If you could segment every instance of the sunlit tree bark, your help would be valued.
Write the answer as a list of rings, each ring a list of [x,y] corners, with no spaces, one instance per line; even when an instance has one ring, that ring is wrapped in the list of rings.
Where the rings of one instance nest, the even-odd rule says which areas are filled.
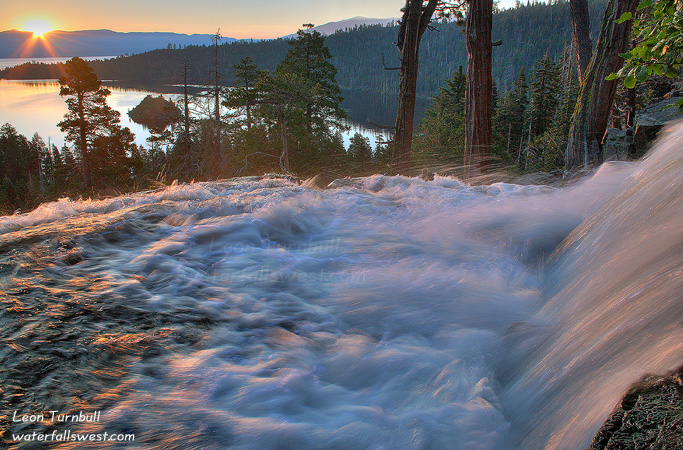
[[[596,47],[582,83],[572,121],[568,144],[565,154],[565,165],[569,167],[599,163],[601,158],[601,142],[605,132],[617,85],[618,80],[606,80],[607,76],[619,70],[623,64],[623,58],[618,55],[624,53],[630,44],[630,35],[632,20],[627,20],[621,23],[617,20],[626,12],[634,13],[639,0],[610,0],[607,6],[599,38]]]

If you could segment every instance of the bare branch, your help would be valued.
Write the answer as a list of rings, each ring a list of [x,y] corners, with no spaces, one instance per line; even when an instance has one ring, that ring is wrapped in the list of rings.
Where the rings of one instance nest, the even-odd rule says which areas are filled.
[[[382,61],[383,69],[386,70],[399,70],[401,69],[400,65],[399,67],[387,67],[385,61],[384,54],[382,54]]]

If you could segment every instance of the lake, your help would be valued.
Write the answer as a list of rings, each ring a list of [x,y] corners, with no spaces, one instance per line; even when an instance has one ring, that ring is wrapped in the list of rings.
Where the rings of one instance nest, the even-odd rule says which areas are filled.
[[[65,99],[59,96],[59,83],[55,80],[0,80],[0,124],[10,123],[22,134],[29,138],[36,132],[46,141],[61,147],[65,143],[63,134],[57,126],[67,111]],[[363,101],[359,100],[359,94],[351,95],[348,101],[355,106],[363,104],[365,109],[356,108],[348,111],[350,119],[348,123],[350,130],[344,133],[345,144],[348,148],[350,137],[357,131],[370,139],[373,147],[378,135],[387,133],[372,127],[371,123],[385,125],[392,124],[394,107],[386,107],[387,101],[380,96],[369,96],[365,93]],[[171,86],[159,87],[157,91],[127,88],[105,83],[111,94],[107,99],[108,105],[121,113],[121,125],[130,128],[136,136],[136,144],[148,147],[146,140],[150,134],[147,129],[129,119],[127,113],[136,106],[148,95],[158,96],[161,89],[165,97],[173,100],[178,97],[180,88]]]
[[[60,147],[64,144],[64,135],[57,126],[58,122],[62,120],[67,110],[65,99],[59,96],[59,83],[55,80],[0,80],[0,124],[9,123],[15,127],[18,132],[30,138],[36,131],[44,140]],[[136,136],[136,142],[140,145],[144,145],[149,132],[128,118],[127,112],[141,102],[145,96],[154,93],[138,90],[131,90],[118,87],[108,86],[112,93],[107,99],[108,105],[121,113],[121,124],[130,128]]]
[[[36,131],[44,140],[60,147],[64,144],[64,135],[57,126],[67,111],[65,99],[59,96],[59,83],[55,80],[0,80],[0,124],[10,123],[22,134],[30,138]],[[377,138],[385,140],[389,132],[381,128],[393,126],[397,104],[397,98],[374,93],[354,91],[344,91],[342,106],[347,112],[349,131],[343,133],[346,147],[350,138],[356,131],[369,138],[374,148]],[[108,105],[121,113],[121,124],[130,128],[136,136],[136,144],[148,146],[146,140],[150,134],[145,128],[129,119],[127,113],[141,102],[146,96],[163,94],[166,98],[175,99],[182,92],[179,86],[163,86],[129,87],[111,82],[105,82],[106,87],[113,93],[107,99]],[[44,63],[58,63],[68,61],[69,57],[56,57],[52,58],[0,58],[0,69],[32,61]],[[419,125],[429,101],[417,99],[415,123]],[[104,59],[109,57],[90,57],[85,60]]]

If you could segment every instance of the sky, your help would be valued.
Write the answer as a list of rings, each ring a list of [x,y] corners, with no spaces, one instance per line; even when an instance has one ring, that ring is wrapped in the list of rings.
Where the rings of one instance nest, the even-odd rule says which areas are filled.
[[[106,2],[99,0],[32,0],[7,2],[2,8],[0,19],[0,30],[12,30],[34,31],[30,25],[43,22],[43,27],[68,31],[92,29],[108,29],[121,32],[140,31],[162,31],[166,32],[211,34],[220,28],[222,36],[237,38],[272,38],[294,33],[304,23],[322,24],[358,16],[377,18],[399,17],[404,0],[184,0],[121,0]]]

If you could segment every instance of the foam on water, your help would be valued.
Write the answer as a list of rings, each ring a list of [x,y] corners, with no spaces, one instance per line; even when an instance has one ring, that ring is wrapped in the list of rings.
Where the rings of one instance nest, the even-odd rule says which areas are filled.
[[[101,423],[84,425],[78,430],[135,433],[137,448],[268,449],[583,449],[628,385],[647,371],[665,371],[681,363],[683,351],[681,284],[683,129],[679,129],[643,163],[607,164],[585,182],[563,189],[505,184],[473,187],[443,176],[429,182],[413,178],[377,176],[365,178],[354,187],[314,191],[285,180],[247,180],[175,186],[163,191],[94,202],[62,201],[43,206],[33,213],[0,218],[0,247],[26,253],[39,236],[73,235],[85,260],[75,265],[47,264],[41,276],[67,286],[97,279],[88,296],[116,300],[120,305],[168,317],[183,317],[201,328],[197,339],[154,357],[132,359],[128,373],[111,393]],[[3,284],[20,283],[17,274]]]

